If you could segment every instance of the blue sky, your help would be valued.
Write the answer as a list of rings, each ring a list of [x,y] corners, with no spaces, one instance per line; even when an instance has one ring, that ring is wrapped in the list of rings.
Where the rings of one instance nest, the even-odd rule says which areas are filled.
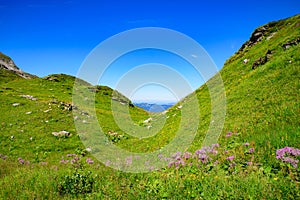
[[[149,1],[135,0],[117,1],[109,0],[84,0],[52,1],[28,0],[0,0],[0,34],[1,40],[0,51],[12,57],[16,64],[25,71],[42,77],[54,73],[62,73],[75,75],[86,57],[99,43],[116,34],[130,29],[144,27],[161,27],[176,30],[192,38],[205,48],[219,69],[221,69],[225,60],[235,52],[249,37],[255,28],[268,22],[285,18],[300,13],[300,1],[294,0],[254,0],[250,1],[216,0],[207,1],[195,0],[153,0]],[[128,55],[128,59],[118,60],[115,65],[110,68],[99,83],[115,87],[118,80],[124,73],[136,64],[160,61],[173,67],[181,73],[185,72],[184,77],[189,80],[192,89],[199,87],[203,82],[192,69],[180,71],[183,60],[177,62],[175,57],[167,53],[151,50],[145,50]],[[151,100],[157,99],[165,93],[172,93],[167,88],[158,88],[154,85],[148,85],[145,90],[141,89],[133,96],[137,100],[143,100],[143,95],[154,93],[145,99]]]

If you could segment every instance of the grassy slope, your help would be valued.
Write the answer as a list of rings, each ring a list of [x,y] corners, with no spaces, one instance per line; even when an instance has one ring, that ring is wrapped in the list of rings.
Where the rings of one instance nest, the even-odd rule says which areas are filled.
[[[241,149],[241,144],[248,141],[256,150],[255,162],[266,167],[273,166],[276,161],[274,154],[276,149],[286,146],[300,147],[298,142],[300,130],[299,123],[299,95],[300,61],[299,44],[286,50],[281,45],[300,36],[300,15],[274,25],[262,40],[252,47],[243,49],[227,60],[221,72],[225,87],[227,106],[226,120],[222,134],[219,141],[223,149],[239,153]],[[41,79],[23,80],[5,71],[1,72],[0,91],[1,99],[0,133],[1,154],[8,155],[8,159],[4,161],[0,159],[0,178],[1,185],[5,185],[0,193],[3,198],[11,198],[16,196],[34,198],[55,198],[59,197],[56,190],[59,178],[71,172],[73,167],[60,167],[59,160],[68,153],[75,153],[80,154],[84,148],[75,130],[72,112],[64,109],[60,102],[71,103],[74,78],[64,75],[57,75],[58,82]],[[88,167],[96,176],[96,185],[92,198],[118,198],[126,193],[128,198],[150,198],[179,196],[186,197],[229,198],[240,197],[246,199],[251,197],[270,198],[283,198],[282,194],[294,195],[297,190],[294,182],[277,174],[282,180],[281,184],[271,181],[273,176],[263,175],[254,168],[247,172],[242,172],[235,176],[222,175],[223,171],[213,171],[208,175],[200,170],[192,171],[175,171],[171,170],[146,174],[131,174],[121,173],[101,166],[96,169]],[[110,106],[112,90],[100,86],[96,99],[96,107],[99,121],[104,125],[104,133],[111,131],[126,136],[121,139],[109,136],[116,144],[128,149],[139,152],[149,151],[162,147],[171,141],[179,127],[180,120],[180,110],[173,107],[165,114],[156,115],[152,118],[168,117],[163,129],[153,137],[141,140],[132,137],[123,132],[115,123],[110,110]],[[210,121],[210,98],[208,88],[204,85],[196,91],[200,105],[201,120],[195,140],[190,149],[192,151],[200,147]],[[139,126],[144,126],[143,121],[151,116],[138,108],[130,108],[131,117]],[[272,56],[267,63],[253,70],[252,63],[261,56],[265,55],[268,50],[272,50]],[[73,135],[69,138],[55,138],[51,132],[65,130]],[[38,167],[28,167],[17,164],[18,157],[28,160]],[[239,136],[229,139],[224,137],[228,131],[238,132]],[[31,95],[39,99],[34,101],[19,96],[26,94]],[[269,41],[265,38],[273,32],[277,32]],[[248,187],[260,181],[262,187]],[[44,160],[50,164],[46,166],[38,165]],[[246,58],[251,60],[246,64],[242,62]],[[185,103],[186,106],[192,109],[193,105]],[[12,103],[21,103],[15,108]],[[52,169],[58,166],[58,172]],[[189,102],[189,96],[184,102]],[[206,187],[212,184],[216,187]],[[236,191],[237,186],[242,190]],[[174,191],[174,186],[179,189]],[[44,193],[38,192],[42,189]]]

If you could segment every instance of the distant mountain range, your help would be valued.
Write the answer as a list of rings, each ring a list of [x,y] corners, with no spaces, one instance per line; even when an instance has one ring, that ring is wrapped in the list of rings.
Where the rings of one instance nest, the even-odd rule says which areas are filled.
[[[176,103],[166,103],[162,104],[156,103],[134,103],[134,105],[139,107],[147,111],[154,112],[162,112],[173,106]]]

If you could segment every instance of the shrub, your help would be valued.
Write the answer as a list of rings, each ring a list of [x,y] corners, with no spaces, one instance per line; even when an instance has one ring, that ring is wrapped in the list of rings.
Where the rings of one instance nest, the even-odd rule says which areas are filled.
[[[77,170],[70,175],[66,175],[63,177],[62,178],[58,185],[58,191],[60,195],[69,194],[75,195],[82,194],[91,193],[93,189],[94,179],[92,176],[92,173],[89,171],[86,172]]]

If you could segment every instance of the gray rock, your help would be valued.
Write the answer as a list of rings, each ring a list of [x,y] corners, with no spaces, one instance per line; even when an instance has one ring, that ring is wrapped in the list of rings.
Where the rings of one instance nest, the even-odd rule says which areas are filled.
[[[61,136],[69,137],[70,135],[70,133],[66,131],[62,130],[64,131],[56,132],[52,132],[52,136],[53,135],[57,137],[63,137]]]

